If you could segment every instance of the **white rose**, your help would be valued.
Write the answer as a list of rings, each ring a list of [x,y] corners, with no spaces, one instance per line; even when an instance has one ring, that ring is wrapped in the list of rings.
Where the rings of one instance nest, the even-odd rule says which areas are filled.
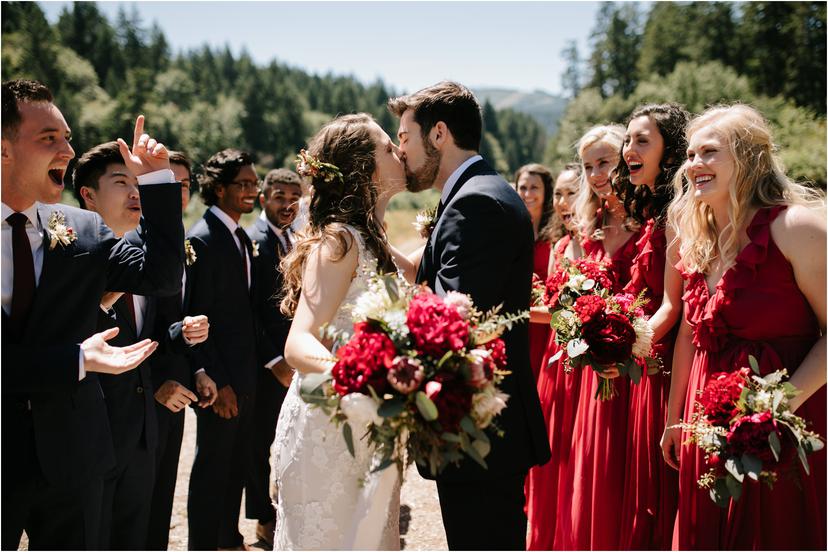
[[[445,303],[455,307],[461,316],[465,319],[469,314],[472,307],[472,303],[469,297],[462,293],[454,291],[449,291],[443,299]]]
[[[363,428],[371,424],[380,425],[383,419],[377,414],[378,405],[376,401],[371,397],[358,393],[350,393],[342,398],[340,402],[340,406],[350,422],[358,428]]]
[[[647,320],[642,318],[638,318],[633,322],[633,326],[636,336],[636,340],[633,345],[632,352],[635,357],[649,357],[651,354],[653,334],[653,329]]]

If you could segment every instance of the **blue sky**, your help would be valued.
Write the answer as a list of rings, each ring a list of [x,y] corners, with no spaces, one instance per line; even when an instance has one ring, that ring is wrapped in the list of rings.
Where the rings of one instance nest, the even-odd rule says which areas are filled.
[[[145,26],[157,20],[175,52],[208,43],[216,47],[228,44],[236,54],[245,46],[257,63],[266,63],[273,59],[314,72],[352,75],[366,83],[380,78],[400,91],[412,91],[445,78],[457,80],[471,87],[499,87],[560,93],[560,76],[564,69],[560,54],[568,40],[577,40],[582,57],[587,54],[587,40],[599,7],[597,2],[186,2],[98,2],[99,8],[114,22],[119,7],[136,8]],[[41,6],[51,22],[57,21],[60,11],[70,2],[42,2]]]

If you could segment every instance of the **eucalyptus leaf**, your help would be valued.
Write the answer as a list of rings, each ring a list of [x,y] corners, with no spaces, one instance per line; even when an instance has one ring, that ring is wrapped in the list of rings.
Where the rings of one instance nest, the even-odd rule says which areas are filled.
[[[458,434],[447,432],[443,432],[441,435],[441,439],[444,441],[454,443],[460,443],[460,438]]]
[[[776,432],[772,431],[768,436],[769,445],[776,461],[780,461],[779,460],[781,452],[781,444],[778,436]]]
[[[403,401],[399,398],[394,398],[383,402],[377,410],[378,415],[385,418],[389,418],[397,416],[403,411],[404,407]]]
[[[489,454],[491,450],[491,446],[488,441],[484,441],[480,439],[477,439],[472,442],[472,447],[480,456],[482,460]]]
[[[302,378],[302,382],[300,386],[300,395],[303,399],[306,396],[322,395],[322,385],[332,379],[331,373],[325,373],[308,373]]]
[[[430,422],[436,420],[439,415],[438,409],[431,399],[422,391],[418,391],[415,397],[415,402],[420,413],[426,421]]]
[[[349,423],[345,422],[343,425],[343,437],[346,443],[347,448],[352,457],[355,457],[355,451],[354,446],[352,429]]]
[[[749,477],[757,482],[762,469],[762,461],[757,457],[746,453],[742,455],[741,462],[745,472]]]
[[[757,360],[753,355],[749,355],[748,359],[750,367],[752,370],[756,375],[760,375],[759,365]]]
[[[728,473],[740,483],[742,483],[744,479],[744,473],[742,469],[742,466],[740,461],[734,457],[726,459],[725,468]]]
[[[487,469],[487,465],[483,458],[475,447],[470,444],[463,449],[467,454],[471,458],[485,469]]]
[[[637,385],[640,381],[642,376],[642,372],[641,368],[639,364],[633,360],[627,362],[629,376],[631,381]]]
[[[392,302],[397,302],[400,298],[398,285],[396,279],[392,276],[386,274],[383,278],[386,290],[388,295]]]
[[[796,448],[800,460],[805,470],[806,474],[810,475],[810,469],[809,464],[807,460],[806,453],[802,446],[798,442]]]
[[[731,496],[734,501],[738,501],[742,493],[742,483],[730,474],[725,478],[726,485]]]
[[[718,506],[724,508],[728,506],[730,497],[730,492],[724,478],[718,478],[710,489],[710,497]]]

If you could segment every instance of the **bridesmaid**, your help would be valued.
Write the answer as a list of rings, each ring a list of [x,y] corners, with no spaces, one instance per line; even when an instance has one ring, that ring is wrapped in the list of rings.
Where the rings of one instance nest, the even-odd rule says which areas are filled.
[[[677,339],[668,413],[669,425],[691,418],[697,390],[704,388],[709,374],[746,366],[748,354],[758,358],[762,374],[785,367],[791,374],[790,382],[802,392],[790,404],[824,438],[826,434],[826,215],[823,196],[789,180],[776,156],[768,126],[761,114],[746,105],[710,108],[689,124],[686,163],[675,181],[676,201],[670,208],[670,223],[682,238],[680,249],[682,268],[686,278],[685,313]],[[708,467],[696,448],[683,445],[679,429],[665,429],[662,444],[665,460],[680,472],[679,506],[673,545],[681,549],[826,549],[826,450],[809,455],[810,477],[794,457],[773,487],[747,479],[740,499],[723,508],[717,507],[696,481]]]
[[[683,162],[686,146],[684,133],[689,117],[683,107],[674,104],[640,106],[631,114],[627,127],[617,188],[628,215],[645,226],[637,246],[638,253],[631,270],[631,279],[625,290],[636,295],[644,289],[649,302],[644,308],[653,329],[653,353],[663,361],[663,367],[643,374],[639,384],[630,384],[624,495],[620,513],[621,519],[619,545],[620,549],[669,549],[672,542],[672,529],[676,512],[678,484],[676,473],[662,462],[659,441],[665,427],[672,355],[676,323],[680,317],[682,282],[675,265],[678,260],[672,232],[665,228],[667,207],[673,196],[672,179]]]
[[[574,425],[570,460],[559,490],[558,524],[554,547],[558,549],[585,549],[598,550],[617,549],[620,529],[620,509],[623,496],[628,405],[629,380],[624,378],[614,382],[619,395],[606,402],[595,398],[599,377],[589,367],[575,372],[571,376],[581,380]],[[576,218],[586,254],[609,262],[615,292],[620,292],[629,281],[631,265],[636,254],[636,243],[640,234],[639,227],[633,223],[634,231],[628,228],[624,207],[613,191],[611,177],[619,162],[624,139],[624,127],[617,125],[592,127],[579,141],[577,147],[583,170],[582,183],[576,203]],[[617,377],[618,371],[614,369],[606,373],[608,377]]]
[[[552,548],[557,516],[559,478],[564,475],[570,448],[572,424],[574,420],[574,402],[578,395],[578,389],[574,385],[577,379],[564,373],[556,361],[548,362],[559,350],[554,338],[551,332],[543,357],[537,383],[539,396],[547,427],[552,455],[551,460],[542,466],[536,466],[530,469],[526,484],[526,505],[528,524],[527,548],[531,550],[548,550]],[[553,195],[555,214],[567,230],[567,234],[557,241],[553,249],[548,270],[549,275],[560,269],[561,258],[576,259],[583,254],[579,240],[573,238],[576,228],[574,213],[575,200],[580,184],[580,165],[569,163],[556,179]],[[546,309],[545,322],[549,324],[549,313]],[[536,312],[532,317],[540,317],[542,313]]]
[[[535,239],[533,272],[544,282],[547,278],[552,244],[566,234],[560,220],[554,215],[553,198],[553,175],[548,168],[540,164],[532,163],[520,167],[515,174],[515,188],[526,206],[532,221]],[[530,360],[535,380],[537,380],[541,362],[548,342],[550,329],[548,316],[542,307],[532,307],[529,331]]]

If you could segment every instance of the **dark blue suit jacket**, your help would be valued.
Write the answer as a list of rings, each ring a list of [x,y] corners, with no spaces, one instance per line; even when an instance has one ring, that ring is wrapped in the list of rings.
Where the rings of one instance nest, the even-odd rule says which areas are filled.
[[[452,290],[470,295],[476,307],[484,312],[502,303],[504,314],[529,310],[534,241],[530,217],[519,195],[485,161],[480,160],[466,169],[454,186],[442,207],[432,234],[426,245],[417,277],[417,282],[425,282],[440,296]],[[503,438],[491,436],[492,450],[486,459],[488,471],[467,458],[458,467],[450,466],[437,478],[448,480],[479,480],[523,473],[531,466],[545,463],[550,457],[547,435],[529,359],[528,322],[522,322],[503,335],[511,374],[506,377],[501,387],[511,397],[496,423],[506,432]]]
[[[254,296],[256,288],[255,262],[251,268],[251,285],[249,291],[243,269],[243,261],[233,236],[224,223],[208,210],[187,234],[196,256],[196,262],[188,270],[188,285],[191,300],[185,313],[191,315],[203,314],[208,316],[210,324],[210,339],[204,344],[205,368],[219,389],[230,384],[236,394],[254,394],[257,366],[256,341],[257,334],[254,307]],[[248,248],[249,257],[252,261],[252,248]]]
[[[78,382],[79,344],[97,331],[100,298],[106,290],[127,291],[144,295],[176,293],[180,288],[183,260],[183,230],[180,213],[180,189],[176,184],[140,186],[144,226],[147,232],[146,244],[139,247],[117,239],[98,214],[63,205],[40,205],[37,215],[45,229],[52,212],[62,211],[78,239],[70,244],[49,249],[49,235],[44,235],[44,255],[42,271],[23,337],[16,341],[8,330],[7,317],[3,311],[2,351],[2,485],[24,484],[40,472],[53,486],[72,486],[103,473],[114,465],[113,447],[103,394],[95,373]]]

